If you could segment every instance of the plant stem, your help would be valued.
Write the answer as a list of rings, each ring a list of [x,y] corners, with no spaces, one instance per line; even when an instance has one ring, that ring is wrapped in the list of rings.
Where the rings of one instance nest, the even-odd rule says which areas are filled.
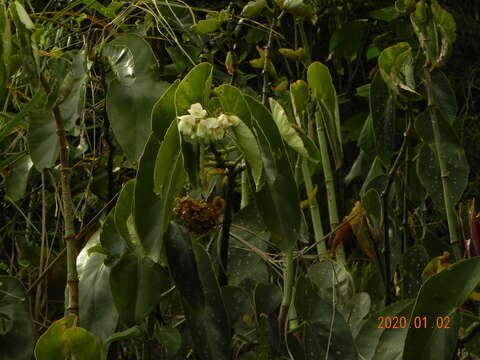
[[[316,124],[323,169],[324,173],[327,196],[327,201],[329,213],[330,225],[331,230],[335,229],[339,223],[338,210],[335,192],[335,187],[333,173],[328,152],[326,133],[321,113],[318,111],[316,114]],[[345,265],[346,261],[343,244],[342,242],[338,247],[336,253],[337,259],[341,264]]]
[[[242,209],[248,206],[249,204],[249,195],[248,178],[248,174],[245,170],[241,175],[241,202],[240,209]]]
[[[69,165],[68,154],[68,149],[64,124],[60,111],[57,105],[52,108],[56,126],[56,131],[60,146],[60,169],[61,175],[60,177],[62,200],[64,227],[64,240],[66,244],[67,260],[67,270],[68,306],[66,310],[69,315],[79,315],[79,301],[78,276],[76,266],[76,253],[74,241],[76,237],[75,235],[73,205],[70,186],[70,177],[71,169]],[[50,89],[47,81],[42,75],[41,81],[46,93],[50,94]]]
[[[285,253],[285,266],[283,279],[284,281],[283,297],[282,299],[281,306],[278,318],[279,328],[282,334],[285,328],[286,321],[292,299],[294,276],[295,273],[294,268],[293,249],[292,249]]]
[[[324,241],[320,241],[324,236],[323,228],[320,213],[316,196],[316,190],[312,183],[310,170],[307,159],[302,159],[302,171],[308,198],[309,207],[311,215],[313,228],[315,237],[315,242],[318,242],[317,247],[317,252],[320,257],[325,257],[328,255],[326,245]]]
[[[424,74],[427,93],[428,110],[429,110],[433,133],[436,152],[440,170],[440,175],[442,183],[444,203],[448,224],[450,239],[450,243],[452,246],[453,253],[456,259],[461,259],[461,254],[458,245],[459,239],[458,239],[456,215],[455,213],[454,206],[451,202],[450,196],[449,173],[443,152],[440,130],[433,98],[433,89],[431,75],[430,71],[426,68],[424,68]]]

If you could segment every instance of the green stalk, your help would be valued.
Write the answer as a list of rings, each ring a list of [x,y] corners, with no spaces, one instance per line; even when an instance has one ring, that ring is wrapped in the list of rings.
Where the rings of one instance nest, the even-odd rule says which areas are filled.
[[[293,249],[292,249],[285,253],[285,266],[283,279],[284,281],[283,297],[282,299],[281,306],[278,318],[279,327],[281,334],[284,331],[287,317],[292,300],[293,286],[295,273],[294,268]]]
[[[317,112],[315,117],[320,150],[325,180],[330,223],[330,231],[333,231],[337,227],[339,223],[338,210],[335,191],[335,187],[333,173],[328,152],[326,133],[321,113]],[[337,259],[341,264],[346,265],[346,259],[343,244],[341,243],[338,247],[336,253]]]
[[[429,112],[432,125],[435,147],[438,161],[440,169],[443,192],[444,203],[447,219],[451,244],[454,255],[457,260],[461,258],[460,250],[456,244],[459,243],[456,216],[454,206],[451,202],[450,198],[449,173],[443,153],[440,130],[433,98],[433,89],[431,75],[430,71],[426,68],[424,70],[425,82],[427,93],[428,110]]]
[[[241,175],[241,203],[240,208],[242,209],[248,206],[249,204],[249,197],[248,178],[248,173],[244,170]]]
[[[315,241],[317,244],[317,252],[320,257],[326,257],[328,254],[325,241],[319,241],[324,238],[324,233],[319,209],[314,187],[312,183],[310,170],[307,159],[302,159],[302,170],[308,198],[309,207],[311,215],[313,228],[314,231]]]
[[[59,157],[60,155],[60,179],[62,200],[64,227],[64,242],[66,243],[67,261],[67,274],[68,302],[67,314],[79,316],[79,293],[78,282],[79,282],[76,265],[76,259],[77,255],[75,247],[75,236],[73,204],[70,185],[70,176],[72,169],[69,165],[68,154],[68,149],[66,137],[66,133],[63,120],[58,106],[54,106],[52,110],[54,116],[56,127],[56,131],[60,146]],[[51,93],[46,79],[41,77],[42,84],[47,94]]]

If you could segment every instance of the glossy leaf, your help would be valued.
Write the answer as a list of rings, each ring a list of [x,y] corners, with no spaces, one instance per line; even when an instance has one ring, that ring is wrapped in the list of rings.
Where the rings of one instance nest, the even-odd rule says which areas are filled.
[[[0,278],[0,358],[3,360],[28,360],[32,357],[34,341],[33,326],[31,318],[26,301],[26,292],[21,282],[17,278],[2,275]]]
[[[138,324],[148,315],[159,302],[161,293],[165,289],[167,282],[166,275],[163,271],[160,265],[154,262],[148,256],[139,256],[132,254],[126,254],[112,267],[110,275],[110,286],[114,302],[122,321],[129,325]]]
[[[399,316],[402,312],[406,313],[407,318],[411,310],[412,300],[405,300],[396,303],[388,307],[371,317],[364,323],[355,339],[355,342],[358,352],[362,359],[369,360],[374,359],[375,353],[382,336],[386,332],[395,332],[402,329],[386,329],[379,326],[379,316]],[[399,343],[397,347],[401,349],[403,347],[403,343]]]
[[[16,201],[20,200],[24,196],[27,186],[28,177],[33,163],[29,155],[23,155],[11,166],[10,170],[11,172],[6,179],[6,194],[12,201]]]
[[[98,338],[83,328],[76,326],[77,320],[76,315],[70,315],[52,323],[45,333],[39,338],[35,348],[35,356],[37,360],[49,360],[54,359],[65,360],[73,358],[77,360],[102,360],[102,349]]]
[[[447,181],[449,185],[449,193],[452,206],[456,205],[460,199],[467,185],[469,169],[463,150],[449,142],[442,143],[442,152],[449,176]],[[432,146],[425,145],[421,148],[417,162],[417,173],[421,183],[425,188],[437,207],[444,208],[443,192],[443,188],[440,169],[436,152],[432,150]]]
[[[292,125],[288,119],[284,109],[275,99],[269,97],[269,103],[273,118],[279,130],[280,134],[286,143],[292,148],[296,151],[303,156],[308,158],[309,156],[302,139],[295,130]]]
[[[175,199],[181,192],[185,183],[185,173],[183,165],[183,158],[180,146],[180,136],[177,127],[177,122],[173,121],[170,125],[156,157],[154,173],[154,191],[160,197],[162,204],[161,212],[157,215],[162,225],[162,234],[166,231],[168,227],[174,205]]]
[[[107,216],[104,223],[103,223],[100,235],[100,243],[103,248],[107,250],[109,254],[121,256],[126,252],[126,242],[122,236],[119,233],[115,224],[115,210],[112,210]]]
[[[175,121],[176,116],[175,99],[175,93],[178,87],[179,81],[180,80],[176,80],[163,94],[159,100],[155,104],[152,111],[152,129],[153,131],[161,142],[171,123]]]
[[[250,110],[246,101],[243,95],[239,89],[230,85],[224,84],[215,89],[215,92],[219,98],[224,112],[238,116],[249,128],[252,128],[252,122],[251,117]]]
[[[297,190],[293,175],[280,134],[271,115],[264,106],[252,98],[246,97],[247,102],[251,110],[252,115],[255,120],[255,128],[263,162],[265,179],[262,189],[254,194],[259,212],[271,234],[274,242],[282,251],[286,251],[294,247],[299,237],[300,221],[301,215]]]
[[[451,124],[455,121],[458,109],[458,107],[455,93],[448,79],[443,72],[439,70],[434,70],[431,75],[432,81],[432,90],[433,102],[438,111],[441,116]]]
[[[36,169],[40,171],[46,168],[50,168],[54,166],[57,160],[59,153],[59,148],[58,137],[56,131],[56,125],[50,110],[44,109],[38,109],[29,115],[29,124],[28,143],[31,157]]]
[[[118,198],[114,211],[114,222],[118,233],[123,239],[130,248],[133,246],[128,225],[129,219],[132,217],[133,203],[135,186],[136,180],[129,180],[123,187]]]
[[[154,55],[152,50],[146,41],[138,36],[130,34],[116,38],[105,47],[104,54],[108,59],[116,75],[114,79],[110,81],[106,101],[107,112],[115,136],[130,161],[134,162],[138,160],[143,151],[151,132],[151,114],[154,104],[167,89],[168,84],[157,80],[158,62]]]
[[[145,251],[153,260],[157,261],[160,255],[163,244],[163,229],[162,222],[157,220],[162,212],[163,202],[161,198],[154,193],[154,178],[155,162],[160,145],[155,135],[152,134],[146,146],[140,161],[137,176],[134,193],[133,213],[135,226],[139,240]]]
[[[332,155],[336,168],[339,168],[342,162],[343,156],[342,139],[341,135],[339,109],[336,91],[328,68],[320,62],[313,62],[308,68],[307,77],[309,86],[312,90],[314,99],[318,102],[320,111],[322,115],[322,121],[325,128]]]
[[[431,326],[417,328],[413,327],[408,330],[408,334],[405,342],[404,355],[404,360],[411,360],[421,358],[426,360],[431,359],[453,359],[456,347],[458,320],[455,314],[459,307],[463,305],[471,293],[478,285],[480,274],[480,256],[471,259],[459,261],[427,280],[420,290],[413,309],[412,318],[416,316],[426,316]],[[449,325],[450,329],[439,327],[434,322],[439,317],[447,317],[451,320]]]
[[[79,278],[79,282],[80,326],[95,334],[101,342],[105,341],[107,337],[114,333],[118,320],[118,313],[114,305],[109,283],[110,273],[110,268],[104,264],[106,256],[96,252],[88,255],[88,250],[99,243],[99,232],[93,235],[77,257],[77,270]]]
[[[251,171],[257,191],[261,188],[262,184],[261,182],[262,172],[262,160],[258,143],[254,135],[247,125],[241,121],[235,126],[229,129],[236,144],[243,154],[248,165]]]
[[[395,148],[395,97],[386,85],[382,77],[377,75],[371,84],[370,93],[370,107],[373,124],[373,128],[375,135],[376,153],[386,165],[389,165]]]
[[[305,322],[304,341],[306,360],[329,359],[357,359],[357,352],[354,344],[352,335],[342,314],[336,311],[331,302],[322,300],[316,293],[314,285],[306,278],[302,278],[298,283],[295,299],[295,305],[300,319]]]
[[[213,68],[211,64],[207,63],[202,63],[195,66],[181,81],[178,86],[175,96],[175,103],[177,112],[177,116],[185,115],[192,104],[200,103],[203,107],[208,109],[208,105],[210,93],[210,89],[212,80],[212,74]]]
[[[267,4],[266,0],[252,0],[247,3],[242,10],[241,15],[248,18],[253,18],[255,17],[262,12],[262,11],[267,5]]]
[[[213,269],[210,257],[200,245],[192,244],[186,230],[172,222],[166,240],[166,252],[170,271],[179,290],[188,325],[191,332],[196,354],[203,360],[215,359],[224,360],[230,359],[231,355],[230,344],[230,329],[227,315],[221,295],[220,289]]]

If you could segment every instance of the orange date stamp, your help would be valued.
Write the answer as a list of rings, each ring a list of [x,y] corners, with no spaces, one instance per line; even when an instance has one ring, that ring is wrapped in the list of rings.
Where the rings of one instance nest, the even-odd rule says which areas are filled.
[[[451,328],[451,316],[438,316],[434,317],[422,316],[414,316],[409,323],[407,316],[377,316],[378,323],[377,324],[377,328],[386,329],[403,329],[407,328],[422,329],[430,328],[447,329]]]

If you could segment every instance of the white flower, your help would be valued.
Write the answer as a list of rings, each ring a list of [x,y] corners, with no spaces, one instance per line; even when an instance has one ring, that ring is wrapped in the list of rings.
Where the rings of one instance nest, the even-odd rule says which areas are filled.
[[[226,128],[226,127],[230,126],[230,120],[228,115],[222,113],[222,114],[219,115],[218,120],[218,121],[221,125],[222,126]]]
[[[199,118],[197,119],[203,118],[207,115],[207,111],[203,109],[202,105],[199,103],[194,103],[196,104],[192,104],[189,110],[188,109],[189,114],[195,118]]]
[[[224,136],[225,134],[225,130],[221,127],[217,127],[219,128],[212,129],[211,132],[211,138],[216,141],[217,140],[221,140]]]
[[[191,115],[184,115],[178,117],[179,121],[178,124],[178,128],[180,132],[186,135],[190,135],[191,134],[196,123],[196,119]]]
[[[207,129],[214,129],[220,127],[219,118],[210,117],[210,118],[205,119],[201,121],[205,125]]]
[[[207,138],[208,136],[209,130],[207,126],[207,122],[205,120],[198,122],[197,127],[196,136],[199,138]]]

